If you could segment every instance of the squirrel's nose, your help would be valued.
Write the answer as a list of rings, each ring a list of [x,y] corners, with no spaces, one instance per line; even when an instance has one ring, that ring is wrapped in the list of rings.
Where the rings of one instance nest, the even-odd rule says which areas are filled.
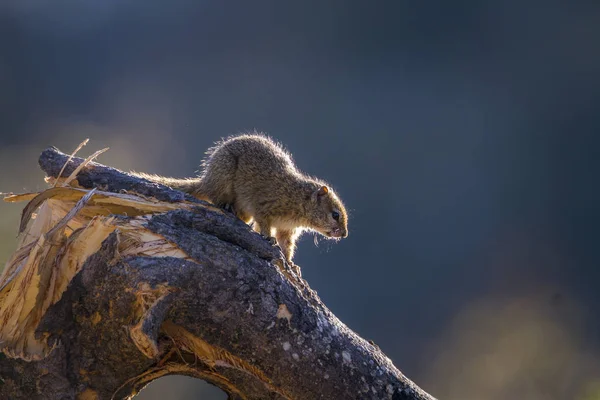
[[[347,230],[342,228],[336,227],[331,230],[331,236],[334,237],[339,238],[343,238],[347,237],[348,233]]]

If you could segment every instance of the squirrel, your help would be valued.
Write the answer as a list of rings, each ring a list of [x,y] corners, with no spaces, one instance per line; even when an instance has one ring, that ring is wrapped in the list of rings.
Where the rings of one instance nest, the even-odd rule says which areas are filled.
[[[338,240],[348,236],[347,213],[343,203],[327,183],[319,179],[306,175],[297,168],[288,152],[277,142],[262,133],[253,133],[231,136],[218,142],[206,152],[206,156],[201,165],[203,170],[199,177],[179,179],[134,172],[136,176],[188,193],[202,200],[206,200],[221,208],[229,209],[239,218],[249,224],[253,222],[253,229],[280,246],[287,261],[292,264],[297,238],[305,231],[314,231],[328,238]]]

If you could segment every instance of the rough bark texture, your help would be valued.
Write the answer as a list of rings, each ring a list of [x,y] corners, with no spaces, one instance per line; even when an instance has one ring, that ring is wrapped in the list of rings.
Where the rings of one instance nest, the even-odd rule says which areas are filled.
[[[33,362],[11,359],[0,353],[0,399],[117,399],[130,397],[152,380],[168,374],[182,374],[206,380],[226,391],[231,399],[375,399],[418,400],[433,399],[403,375],[379,349],[361,338],[337,319],[323,304],[314,291],[283,262],[280,250],[232,215],[216,211],[195,200],[199,207],[192,212],[180,210],[152,216],[147,223],[148,228],[176,244],[189,255],[189,259],[162,257],[118,257],[118,232],[111,234],[98,252],[88,259],[59,302],[48,310],[38,330],[39,335],[47,335],[56,346],[47,358]],[[92,162],[76,178],[80,187],[135,192],[165,201],[178,202],[190,198],[182,193]],[[51,147],[42,153],[39,164],[49,176],[56,176],[68,157]],[[74,157],[62,175],[67,177],[82,160]]]

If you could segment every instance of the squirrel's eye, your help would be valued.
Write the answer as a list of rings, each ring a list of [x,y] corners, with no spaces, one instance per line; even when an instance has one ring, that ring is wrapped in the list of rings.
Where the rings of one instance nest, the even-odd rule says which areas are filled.
[[[338,212],[337,211],[333,211],[332,214],[333,219],[337,221],[339,220],[339,216],[340,216]]]

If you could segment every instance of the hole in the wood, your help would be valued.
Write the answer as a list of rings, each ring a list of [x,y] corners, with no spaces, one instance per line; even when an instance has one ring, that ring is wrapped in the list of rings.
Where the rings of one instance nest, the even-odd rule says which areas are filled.
[[[200,398],[204,400],[226,400],[227,396],[224,391],[201,380],[185,376],[170,375],[165,377],[160,378],[152,382],[143,389],[135,398],[135,400],[163,400],[167,399],[172,400],[195,400]]]

